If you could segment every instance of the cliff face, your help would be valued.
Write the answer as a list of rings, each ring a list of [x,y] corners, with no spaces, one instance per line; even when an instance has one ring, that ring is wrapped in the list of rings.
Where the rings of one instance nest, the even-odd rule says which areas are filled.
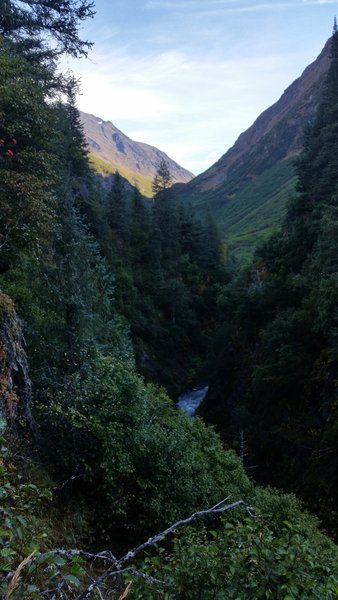
[[[26,356],[23,347],[23,341],[22,325],[16,313],[13,303],[9,297],[0,291],[0,422],[0,428],[7,426],[12,428],[19,426],[32,428],[31,406],[31,384],[28,372],[28,366]]]
[[[195,176],[179,165],[163,152],[156,148],[145,143],[135,142],[118,129],[110,121],[104,121],[97,117],[81,112],[80,114],[85,136],[87,141],[93,163],[103,175],[111,173],[117,170],[133,185],[137,184],[143,194],[151,196],[151,184],[162,158],[166,161],[169,167],[173,182],[188,182]]]
[[[286,199],[294,181],[293,158],[301,151],[304,129],[314,116],[319,101],[321,89],[329,64],[330,39],[316,60],[306,68],[301,77],[291,84],[276,103],[261,114],[249,129],[240,135],[234,146],[211,167],[188,184],[175,186],[181,197],[192,202],[198,212],[203,213],[209,207],[216,216],[225,237],[235,251],[242,250],[247,244],[251,252],[255,244],[279,222],[282,216]]]

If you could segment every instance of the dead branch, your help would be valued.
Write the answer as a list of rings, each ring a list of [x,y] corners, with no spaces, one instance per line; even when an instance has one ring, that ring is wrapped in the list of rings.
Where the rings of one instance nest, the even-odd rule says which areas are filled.
[[[109,565],[118,564],[118,559],[109,551],[104,551],[95,554],[80,550],[76,549],[55,549],[44,553],[40,553],[35,556],[40,557],[46,557],[54,555],[58,556],[62,556],[70,559],[74,557],[79,557],[92,562],[100,560]]]
[[[108,567],[104,573],[87,587],[75,600],[86,600],[96,588],[98,588],[107,578],[114,577],[130,569],[122,569],[125,564],[136,557],[140,553],[149,547],[159,542],[172,533],[179,527],[190,524],[196,520],[209,515],[221,514],[239,506],[244,506],[251,516],[254,509],[243,500],[239,500],[230,504],[225,504],[229,498],[226,498],[211,508],[196,512],[186,519],[179,520],[163,531],[156,535],[150,538],[145,542],[137,546],[124,555],[121,559],[117,560],[114,558],[113,564]]]
[[[124,573],[128,572],[132,575],[142,578],[152,584],[160,582],[154,578],[125,565],[146,549],[158,543],[171,534],[178,528],[182,526],[187,525],[205,516],[221,514],[242,505],[252,517],[254,509],[243,500],[239,500],[233,503],[227,504],[229,496],[211,508],[196,512],[184,519],[177,521],[167,528],[129,551],[122,557],[118,559],[109,551],[104,551],[96,554],[76,549],[57,549],[42,553],[36,554],[35,558],[41,558],[53,555],[63,556],[70,559],[76,556],[92,562],[101,561],[106,570],[96,579],[91,582],[87,587],[75,600],[87,600],[94,591],[99,591],[100,586],[109,578],[115,578]]]

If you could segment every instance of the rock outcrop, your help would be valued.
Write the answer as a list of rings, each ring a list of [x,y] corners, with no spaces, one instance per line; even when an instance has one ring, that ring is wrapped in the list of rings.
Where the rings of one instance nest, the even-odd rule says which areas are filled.
[[[22,323],[18,317],[12,300],[5,294],[0,291],[0,413],[1,427],[17,428],[33,428],[31,409],[31,382],[29,377],[27,360],[24,348],[24,341],[22,327]]]

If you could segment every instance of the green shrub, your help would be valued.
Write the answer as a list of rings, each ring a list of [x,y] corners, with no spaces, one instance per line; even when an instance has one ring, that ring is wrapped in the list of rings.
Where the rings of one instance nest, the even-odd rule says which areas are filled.
[[[256,495],[257,511],[254,517],[244,516],[239,509],[226,515],[220,529],[210,531],[206,526],[201,529],[190,528],[175,536],[172,549],[159,549],[155,556],[149,555],[139,568],[158,581],[151,585],[140,579],[133,581],[134,598],[138,600],[225,600],[329,600],[337,597],[338,585],[337,565],[338,553],[335,545],[315,528],[315,520],[301,511],[295,498],[267,490],[259,490]],[[290,520],[280,520],[287,515]]]
[[[65,559],[57,554],[48,554],[48,550],[75,542],[74,535],[76,531],[76,543],[80,544],[89,531],[84,515],[80,516],[74,506],[72,511],[59,507],[53,498],[52,485],[45,472],[35,465],[28,457],[22,444],[19,451],[16,445],[17,440],[0,436],[0,471],[0,597],[13,600],[32,600],[44,597],[51,598],[57,590],[68,595],[54,597],[71,597],[72,590],[77,590],[80,585],[80,578],[86,583],[86,571],[82,566],[83,562],[80,556],[70,556]]]
[[[96,517],[101,522],[101,532],[122,526],[142,534],[153,532],[181,516],[185,516],[195,509],[214,504],[230,494],[235,498],[245,495],[253,488],[241,467],[240,462],[232,452],[225,452],[219,438],[211,428],[207,428],[199,419],[191,420],[182,412],[176,410],[171,401],[161,389],[144,383],[135,371],[133,363],[118,355],[106,357],[99,355],[84,377],[76,376],[42,412],[42,429],[48,440],[48,447],[57,466],[58,476],[65,479],[79,473],[79,484],[85,483],[85,495],[93,501]]]

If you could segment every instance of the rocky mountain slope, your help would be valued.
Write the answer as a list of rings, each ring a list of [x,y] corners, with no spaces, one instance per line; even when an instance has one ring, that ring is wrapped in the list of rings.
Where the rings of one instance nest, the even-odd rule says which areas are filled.
[[[133,141],[110,122],[95,116],[82,112],[80,114],[85,136],[89,147],[91,160],[97,170],[103,175],[109,175],[117,170],[133,185],[138,185],[142,193],[147,196],[152,196],[151,184],[162,158],[166,161],[171,173],[173,182],[188,182],[195,176],[182,167],[160,150],[148,144]]]
[[[250,256],[255,246],[270,233],[280,221],[284,212],[286,202],[294,187],[294,159],[301,149],[305,126],[312,120],[318,103],[322,82],[329,65],[330,45],[328,41],[318,58],[306,68],[301,77],[291,84],[276,103],[261,114],[251,127],[240,136],[232,148],[225,154],[210,168],[185,186],[175,186],[176,191],[184,199],[192,202],[197,212],[204,213],[209,206],[217,220],[233,255],[242,260]]]

